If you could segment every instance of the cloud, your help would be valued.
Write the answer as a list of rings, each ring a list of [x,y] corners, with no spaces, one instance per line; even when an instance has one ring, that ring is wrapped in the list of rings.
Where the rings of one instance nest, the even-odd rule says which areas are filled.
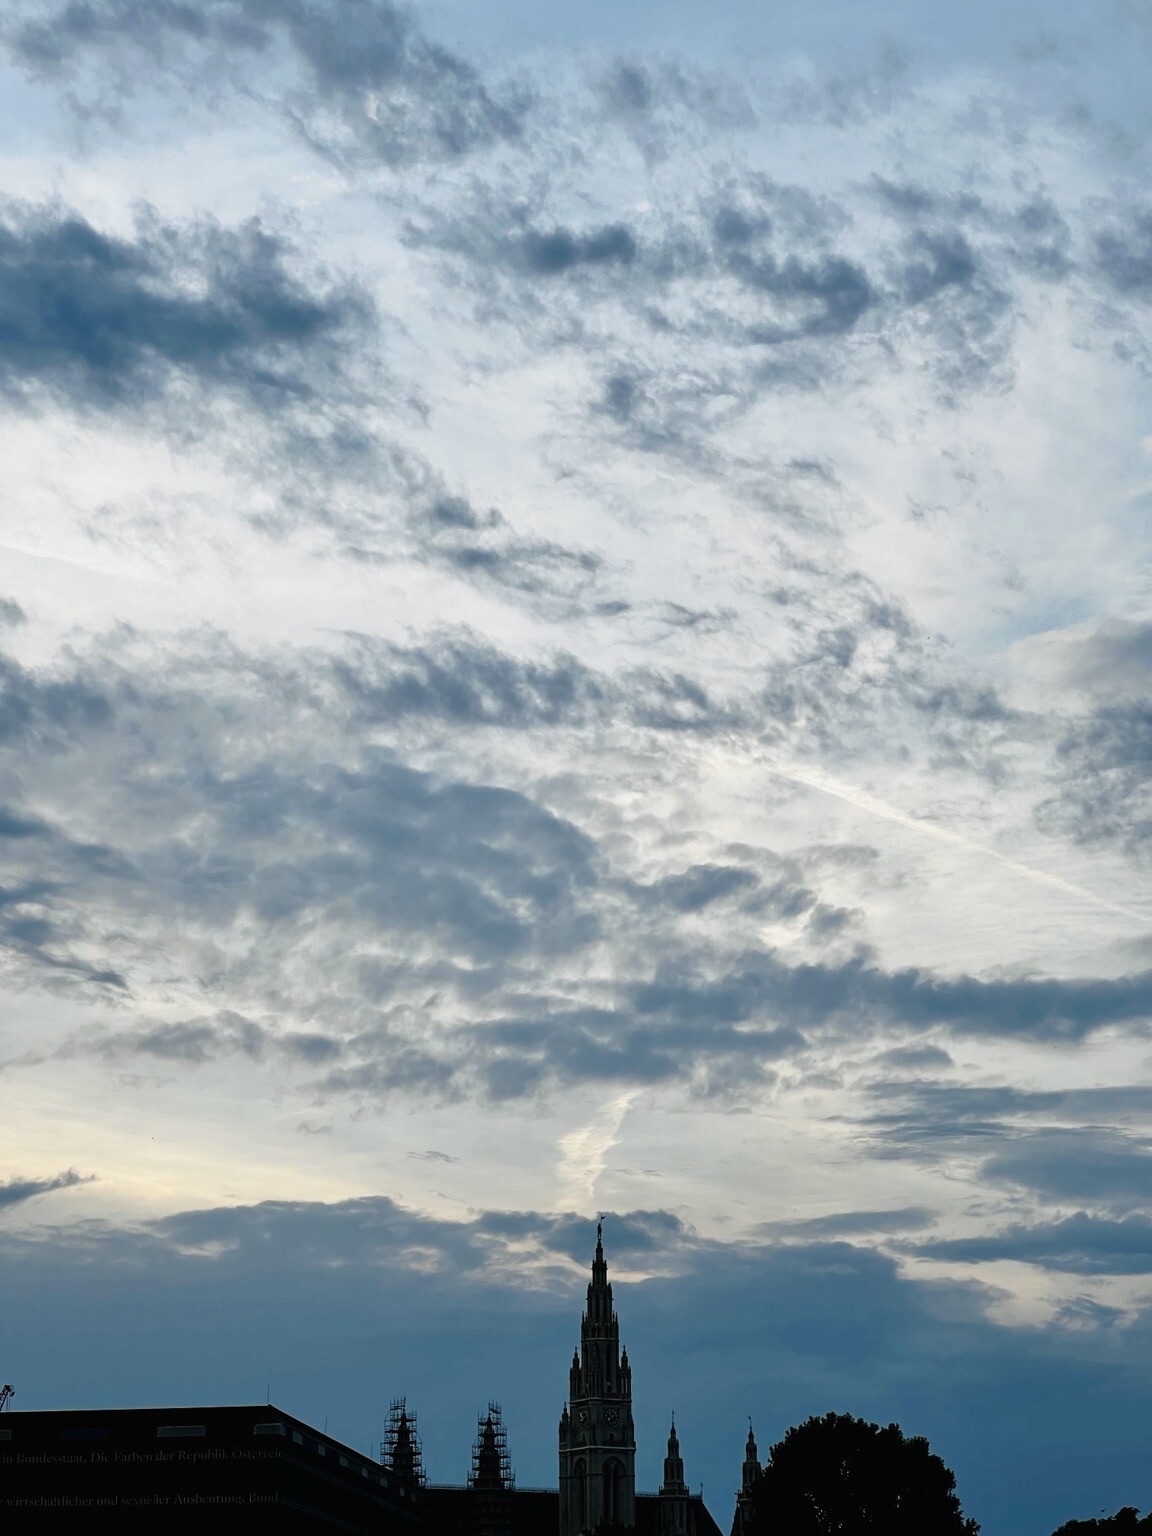
[[[999,1184],[1016,1183],[1065,1202],[1088,1199],[1077,1194],[1075,1164],[1083,1156],[1082,1178],[1102,1180],[1095,1195],[1107,1204],[1108,1158],[1119,1158],[1117,1179],[1142,1177],[1138,1155],[1143,1142],[1138,1129],[1152,1121],[1152,1089],[1142,1085],[1120,1085],[1078,1090],[1031,1091],[1011,1085],[880,1080],[864,1085],[871,1102],[893,1107],[867,1112],[860,1121],[873,1155],[933,1164],[957,1158],[967,1166],[979,1158],[978,1176]]]
[[[7,1210],[44,1194],[93,1182],[96,1175],[83,1176],[74,1168],[50,1178],[33,1179],[10,1178],[0,1183],[0,1211]]]
[[[855,263],[840,256],[828,256],[811,263],[792,255],[781,264],[771,254],[753,258],[741,251],[728,258],[728,269],[745,288],[770,296],[780,304],[780,319],[759,321],[749,326],[748,341],[768,345],[809,337],[839,335],[851,331],[877,298],[865,271]]]
[[[881,1053],[873,1059],[875,1065],[906,1071],[947,1068],[953,1065],[953,1058],[944,1048],[931,1044],[910,1044],[904,1046],[894,1047]]]
[[[751,701],[717,700],[689,678],[640,669],[607,675],[563,652],[520,658],[457,630],[405,647],[357,636],[293,658],[243,650],[212,636],[176,638],[161,652],[122,632],[48,670],[7,663],[3,721],[15,777],[0,829],[9,850],[0,919],[0,943],[25,984],[117,991],[132,998],[136,1013],[64,1046],[66,1053],[119,1063],[133,1056],[183,1070],[230,1056],[282,1063],[311,1076],[320,1094],[369,1100],[398,1093],[519,1100],[572,1084],[665,1085],[719,1100],[749,1101],[775,1090],[781,1063],[899,1029],[906,1051],[925,1033],[1073,1044],[1104,1028],[1142,1029],[1152,1011],[1150,978],[984,978],[917,967],[885,969],[865,950],[847,948],[860,915],[823,895],[828,870],[861,868],[858,850],[785,858],[768,850],[716,845],[714,857],[689,861],[672,851],[638,866],[595,800],[543,791],[518,769],[507,783],[478,773],[462,738],[431,767],[417,765],[444,725],[516,739],[546,731],[597,726],[625,746],[636,728],[720,738],[759,719]],[[884,1133],[890,1145],[915,1136],[916,1114],[902,1111]],[[77,764],[101,761],[104,791],[89,797]],[[878,1063],[881,1068],[937,1065],[937,1054]],[[156,1006],[156,954],[164,954],[163,1008]],[[206,1001],[200,977],[227,989]],[[949,1123],[931,1112],[925,1136]]]
[[[224,1012],[218,1015],[173,1021],[146,1021],[112,1031],[94,1027],[67,1041],[55,1054],[60,1059],[89,1056],[112,1062],[141,1057],[193,1067],[237,1053],[258,1061],[274,1051],[303,1063],[322,1065],[340,1054],[339,1042],[325,1035],[298,1030],[276,1031],[233,1012]]]
[[[1108,285],[1119,294],[1144,299],[1152,296],[1152,212],[1145,208],[1129,209],[1124,222],[1098,232],[1095,242],[1095,254],[1097,266]]]
[[[232,230],[207,220],[185,227],[162,223],[154,213],[140,213],[133,238],[108,235],[65,207],[8,204],[0,225],[0,311],[6,340],[0,363],[0,390],[32,402],[46,394],[79,408],[140,408],[176,379],[252,397],[265,409],[314,396],[323,375],[329,388],[339,372],[339,345],[352,327],[372,324],[372,308],[366,296],[350,286],[312,288],[291,270],[294,253],[283,239],[255,220]]]
[[[413,10],[381,0],[205,0],[193,8],[173,3],[153,5],[134,0],[87,0],[81,5],[15,0],[8,10],[0,35],[15,61],[35,78],[67,80],[85,116],[97,114],[103,102],[102,82],[109,77],[124,98],[146,94],[142,80],[178,79],[205,96],[219,95],[226,85],[236,93],[249,92],[254,70],[279,87],[279,107],[285,118],[317,151],[341,163],[376,163],[392,167],[423,159],[452,160],[486,145],[518,137],[527,103],[520,91],[492,95],[473,66],[459,54],[425,36]]]
[[[1116,843],[1134,858],[1145,858],[1152,841],[1152,701],[1144,699],[1104,705],[1070,727],[1058,745],[1056,759],[1057,795],[1040,802],[1036,809],[1037,824],[1046,832],[1087,844]]]
[[[936,1260],[973,1264],[1008,1260],[1038,1265],[1046,1269],[1082,1275],[1104,1274],[1131,1275],[1152,1273],[1152,1218],[1137,1213],[1118,1220],[1081,1211],[1057,1221],[1030,1225],[1018,1222],[1000,1231],[969,1238],[935,1239],[916,1244],[914,1251],[920,1256]]]
[[[560,653],[546,660],[521,661],[474,636],[445,636],[442,641],[409,648],[386,646],[357,637],[349,653],[333,661],[333,672],[359,715],[366,723],[418,717],[523,729],[561,723],[580,723],[599,714],[611,691],[608,681],[572,656]]]
[[[605,1170],[608,1153],[619,1142],[623,1123],[636,1096],[635,1092],[625,1092],[606,1102],[590,1122],[562,1136],[559,1143],[560,1156],[557,1167],[558,1206],[582,1209],[595,1201],[598,1182]]]
[[[542,231],[528,230],[514,249],[516,257],[528,274],[546,277],[563,273],[580,266],[629,265],[635,260],[637,249],[635,238],[624,224],[611,224],[587,232],[575,234],[564,226]]]
[[[1091,633],[1066,644],[1063,657],[1062,680],[1095,696],[1125,696],[1137,698],[1147,694],[1152,673],[1152,623],[1111,620]]]
[[[763,1223],[757,1227],[757,1233],[765,1238],[817,1243],[854,1237],[885,1236],[902,1232],[919,1231],[934,1224],[936,1219],[935,1213],[924,1207],[910,1206],[886,1210],[870,1210],[848,1211],[824,1216]]]
[[[858,957],[840,964],[789,965],[770,952],[742,956],[742,963],[714,981],[695,974],[689,964],[670,965],[663,974],[634,988],[631,1002],[641,1016],[660,1015],[683,1022],[706,1020],[736,1022],[758,1017],[784,1017],[802,1027],[849,1016],[859,1020],[885,1020],[923,1027],[948,1023],[960,1035],[1074,1041],[1108,1025],[1145,1022],[1152,1013],[1152,975],[1145,973],[1115,980],[1048,978],[986,981],[972,976],[944,977],[915,967],[888,973]]]
[[[1108,1208],[1124,1210],[1148,1206],[1152,1201],[1152,1145],[1144,1138],[1128,1135],[1119,1130],[1088,1128],[1084,1129],[1039,1131],[1011,1141],[982,1164],[981,1175],[990,1182],[1019,1186],[1044,1197],[1066,1203],[1091,1202]]]
[[[683,913],[700,911],[719,901],[725,901],[756,889],[760,882],[751,870],[737,866],[709,865],[695,865],[678,874],[666,877],[638,891],[639,898],[657,905],[667,905]],[[794,914],[801,911],[814,902],[812,894],[801,887],[795,893],[790,905]]]

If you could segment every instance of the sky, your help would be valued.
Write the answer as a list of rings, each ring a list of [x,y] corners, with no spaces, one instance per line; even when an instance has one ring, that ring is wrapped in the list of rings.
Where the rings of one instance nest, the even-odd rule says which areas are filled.
[[[477,0],[8,0],[0,16],[0,1073],[1,1372],[20,1408],[271,1400],[368,1450],[395,1396],[417,1408],[431,1478],[463,1480],[479,1407],[501,1401],[520,1484],[547,1485],[598,1211],[635,1378],[639,1486],[654,1487],[673,1409],[689,1476],[726,1529],[750,1414],[763,1450],[810,1413],[849,1412],[929,1436],[986,1536],[1045,1536],[1061,1521],[1152,1499],[1152,201],[1151,10],[1145,0],[986,4]]]

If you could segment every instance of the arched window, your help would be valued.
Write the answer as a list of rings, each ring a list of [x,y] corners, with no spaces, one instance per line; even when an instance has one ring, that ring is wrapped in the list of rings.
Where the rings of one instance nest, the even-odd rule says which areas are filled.
[[[603,1470],[603,1518],[606,1523],[617,1524],[621,1522],[624,1471],[622,1463],[617,1458],[611,1458],[605,1464]]]
[[[574,1493],[576,1524],[576,1529],[581,1532],[588,1530],[587,1470],[585,1461],[581,1459],[576,1461],[572,1473],[574,1484]]]

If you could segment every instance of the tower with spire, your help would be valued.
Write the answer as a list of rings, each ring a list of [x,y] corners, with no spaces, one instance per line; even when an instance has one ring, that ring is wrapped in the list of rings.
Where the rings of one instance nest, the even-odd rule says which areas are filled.
[[[684,1477],[684,1470],[675,1423],[673,1417],[668,1440],[663,1479],[659,1492],[659,1536],[693,1536],[695,1528],[689,1490]]]
[[[559,1424],[559,1483],[560,1505],[559,1536],[579,1536],[606,1526],[635,1528],[635,1439],[632,1409],[632,1384],[626,1349],[621,1351],[618,1326],[603,1248],[602,1223],[598,1223],[596,1248],[581,1327],[581,1341],[571,1363],[569,1398]]]
[[[475,1502],[473,1528],[476,1536],[508,1536],[511,1529],[511,1505],[509,1496],[515,1485],[507,1447],[507,1438],[499,1404],[490,1401],[487,1413],[479,1419],[468,1486],[473,1492]]]
[[[751,1523],[753,1488],[761,1473],[761,1466],[752,1424],[750,1419],[742,1472],[742,1484],[737,1494],[736,1507],[730,1536],[746,1536]]]
[[[411,1489],[422,1487],[425,1482],[420,1439],[418,1434],[415,1413],[408,1410],[405,1397],[400,1397],[391,1403],[381,1450],[381,1461],[400,1483]]]

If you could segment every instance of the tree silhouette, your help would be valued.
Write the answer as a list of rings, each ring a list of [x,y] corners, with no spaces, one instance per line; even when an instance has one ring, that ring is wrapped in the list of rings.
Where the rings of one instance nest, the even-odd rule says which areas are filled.
[[[1135,1506],[1123,1507],[1113,1515],[1104,1519],[1074,1520],[1064,1523],[1053,1536],[1098,1536],[1134,1536],[1138,1533],[1152,1533],[1152,1511],[1141,1519]]]
[[[906,1438],[895,1423],[884,1428],[850,1416],[830,1413],[789,1429],[782,1441],[773,1446],[761,1476],[754,1487],[750,1536],[911,1536],[977,1536],[978,1523],[964,1517],[955,1491],[955,1477],[922,1437]]]

